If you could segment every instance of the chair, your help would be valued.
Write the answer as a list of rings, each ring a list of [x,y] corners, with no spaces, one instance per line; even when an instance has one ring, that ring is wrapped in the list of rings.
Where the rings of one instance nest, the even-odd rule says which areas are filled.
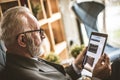
[[[72,10],[73,10],[78,20],[81,22],[85,25],[85,29],[87,33],[87,36],[90,37],[91,32],[94,32],[92,31],[97,32],[98,32],[98,29],[96,23],[98,14],[106,7],[101,3],[93,1],[87,1],[85,2],[79,2],[81,3],[74,2],[72,6]],[[120,48],[116,48],[112,46],[107,43],[105,48],[104,52],[107,53],[110,58],[111,61],[113,61],[120,57]]]
[[[4,45],[4,44],[0,39],[0,70],[1,72],[3,68],[4,68],[6,60],[6,55],[5,52],[6,54],[5,50],[6,52]]]

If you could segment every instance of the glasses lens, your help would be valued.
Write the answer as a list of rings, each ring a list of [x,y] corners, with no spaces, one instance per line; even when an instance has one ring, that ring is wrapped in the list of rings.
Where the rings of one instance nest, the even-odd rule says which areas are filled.
[[[40,34],[43,34],[44,32],[44,30],[42,29],[40,29]]]
[[[42,29],[40,29],[40,33],[41,39],[44,39],[45,37],[44,30]]]

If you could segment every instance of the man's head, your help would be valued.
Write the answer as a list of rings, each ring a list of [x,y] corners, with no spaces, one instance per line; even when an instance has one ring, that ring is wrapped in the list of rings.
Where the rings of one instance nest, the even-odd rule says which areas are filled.
[[[37,20],[32,14],[28,8],[24,7],[14,7],[9,9],[4,13],[3,17],[4,16],[1,23],[2,36],[1,37],[5,44],[7,49],[8,49],[8,52],[13,53],[19,53],[19,55],[27,55],[31,57],[35,57],[39,55],[40,49],[40,45],[43,38],[44,40],[44,34],[42,30],[41,28],[40,30],[40,26],[38,21]]]

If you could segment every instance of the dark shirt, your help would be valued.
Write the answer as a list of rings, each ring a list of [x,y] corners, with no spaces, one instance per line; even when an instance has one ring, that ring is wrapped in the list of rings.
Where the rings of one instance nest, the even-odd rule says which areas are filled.
[[[12,53],[7,53],[6,58],[6,64],[5,68],[3,72],[5,74],[2,74],[6,80],[74,80],[78,79],[81,75],[79,75],[74,71],[72,66],[66,67],[64,70],[63,66],[62,66],[58,64],[51,63],[41,59],[37,60],[39,61],[32,59],[17,55],[10,54]]]

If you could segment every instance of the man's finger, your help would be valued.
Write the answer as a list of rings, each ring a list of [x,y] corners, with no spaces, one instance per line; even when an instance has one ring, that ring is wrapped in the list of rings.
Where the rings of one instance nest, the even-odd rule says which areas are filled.
[[[102,55],[98,61],[98,63],[102,63],[105,57],[105,55]]]

